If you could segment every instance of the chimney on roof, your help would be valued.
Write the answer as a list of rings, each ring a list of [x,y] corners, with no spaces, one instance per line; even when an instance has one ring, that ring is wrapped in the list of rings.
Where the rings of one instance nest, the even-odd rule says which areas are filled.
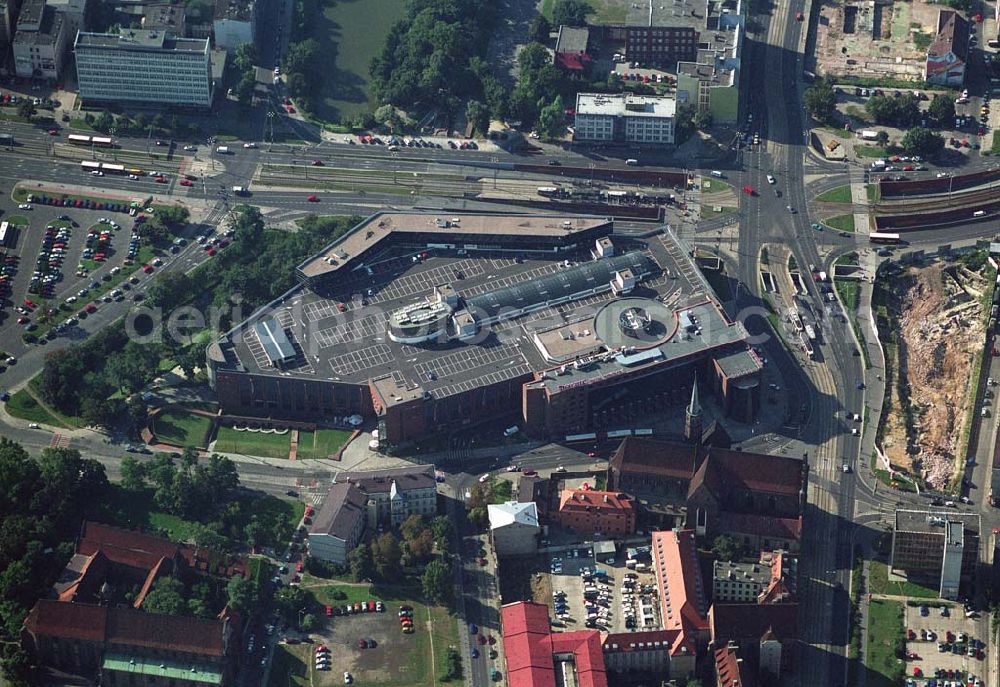
[[[603,501],[607,504],[609,502],[609,498],[607,494],[606,493],[603,497]]]

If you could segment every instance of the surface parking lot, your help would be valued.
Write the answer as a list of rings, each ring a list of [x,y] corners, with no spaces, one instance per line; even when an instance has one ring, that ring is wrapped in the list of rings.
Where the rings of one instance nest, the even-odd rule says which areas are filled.
[[[936,679],[938,687],[960,680],[962,685],[966,685],[969,678],[981,678],[987,673],[986,648],[988,638],[975,636],[979,623],[973,618],[966,618],[962,607],[958,605],[935,602],[927,606],[927,615],[922,615],[920,606],[905,606],[904,621],[907,636],[906,649],[911,658],[907,662],[907,676],[913,677],[915,667],[925,678]],[[939,670],[952,671],[951,675],[939,673]],[[946,616],[941,614],[941,607],[947,608]]]
[[[401,662],[407,660],[417,634],[401,634],[398,616],[398,605],[386,604],[386,611],[346,616],[335,616],[322,631],[313,633],[316,645],[326,645],[330,650],[330,670],[312,670],[313,679],[316,683],[331,684],[344,684],[343,672],[350,672],[359,683],[388,683],[397,675]],[[358,639],[370,639],[375,641],[375,648],[358,649]],[[417,618],[417,632],[426,633],[426,623]],[[315,646],[310,648],[310,663],[314,663]]]
[[[655,577],[651,572],[637,572],[626,567],[623,556],[617,556],[613,562],[594,563],[592,549],[586,545],[549,555],[548,562],[554,598],[547,600],[552,616],[559,622],[564,622],[568,629],[586,628],[588,619],[599,629],[614,633],[657,629],[661,627]],[[589,579],[580,573],[585,569],[602,571],[605,575],[593,575]],[[589,589],[592,603],[589,617],[585,599],[585,589]]]

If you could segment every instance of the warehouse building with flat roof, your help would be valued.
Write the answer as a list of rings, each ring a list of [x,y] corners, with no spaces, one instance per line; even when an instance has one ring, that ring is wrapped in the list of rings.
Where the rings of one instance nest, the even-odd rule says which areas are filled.
[[[645,240],[614,236],[610,218],[540,215],[437,215],[421,212],[390,212],[368,218],[297,268],[300,285],[237,325],[207,349],[209,373],[224,413],[254,417],[312,420],[354,414],[377,419],[381,442],[395,445],[488,420],[509,420],[536,437],[552,437],[609,426],[641,406],[649,409],[687,400],[695,370],[714,389],[730,416],[749,422],[755,413],[761,361],[745,342],[746,330],[728,319],[685,249],[669,231]]]

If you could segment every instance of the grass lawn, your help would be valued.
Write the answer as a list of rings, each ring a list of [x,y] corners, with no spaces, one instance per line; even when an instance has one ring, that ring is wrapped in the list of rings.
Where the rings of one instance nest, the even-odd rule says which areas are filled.
[[[878,188],[873,184],[867,184],[866,187],[866,195],[869,202],[874,202],[877,198]]]
[[[832,229],[839,231],[856,232],[855,223],[853,214],[843,214],[821,220],[822,224]]]
[[[900,602],[875,600],[869,604],[869,632],[866,665],[869,671],[867,684],[873,687],[884,687],[900,684],[897,679],[903,666],[902,661],[895,656],[895,645],[903,636],[903,607]]]
[[[886,564],[873,560],[870,564],[869,585],[870,591],[874,594],[882,594],[920,598],[937,599],[938,595],[936,590],[914,582],[889,582],[888,577],[888,568]]]
[[[369,66],[372,60],[381,50],[391,25],[403,16],[404,2],[400,0],[333,0],[325,5],[318,25],[312,33],[320,43],[321,52],[329,57],[324,83],[324,96],[318,101],[316,114],[324,120],[339,121],[344,117],[371,109],[373,105],[370,85]]]
[[[708,204],[701,204],[701,215],[702,219],[712,219],[733,213],[736,211],[736,207],[722,206],[716,206]],[[714,207],[719,207],[718,212]]]
[[[711,194],[718,193],[732,189],[732,186],[724,181],[716,179],[703,179],[701,187],[702,194]]]
[[[849,185],[843,185],[829,190],[817,196],[815,200],[819,202],[838,203],[852,203],[851,189]]]
[[[1000,129],[993,132],[991,148],[991,153],[995,155],[1000,155]]]
[[[184,447],[191,446],[202,447],[206,446],[206,438],[213,422],[209,418],[193,414],[177,412],[165,412],[154,418],[153,429],[158,439],[162,441]]]
[[[35,400],[24,388],[13,394],[6,404],[6,410],[13,416],[28,421],[56,427],[62,427],[63,423],[39,404]]]
[[[23,226],[28,226],[29,224],[28,217],[18,214],[8,216],[6,220],[12,225]]]
[[[263,457],[280,458],[287,458],[290,448],[290,431],[282,434],[242,431],[237,431],[231,427],[221,426],[217,433],[214,450],[223,453],[236,453]]]
[[[165,530],[169,538],[176,541],[188,540],[198,531],[199,525],[195,522],[162,512],[152,510],[155,506],[151,488],[144,491],[130,491],[113,484],[113,494],[107,507],[117,525],[132,529],[157,530]]]
[[[308,676],[308,668],[312,646],[308,644],[289,645],[283,644],[276,644],[274,650],[268,678],[267,687],[310,687],[310,682]]]
[[[861,145],[857,145],[854,147],[855,153],[858,157],[875,158],[883,158],[900,152],[900,149],[891,146],[883,148],[877,146]]]
[[[325,458],[337,452],[347,441],[351,437],[351,432],[335,429],[318,429],[314,431],[303,431],[299,432],[298,453],[298,458],[304,459],[309,458]]]
[[[857,282],[853,280],[836,279],[835,282],[835,287],[840,298],[848,312],[852,313],[858,308],[859,294],[859,286]]]

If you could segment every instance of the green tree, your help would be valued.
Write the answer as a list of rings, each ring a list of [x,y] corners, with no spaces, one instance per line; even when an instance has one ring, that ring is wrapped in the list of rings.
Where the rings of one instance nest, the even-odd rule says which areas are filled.
[[[553,20],[553,24],[557,26],[561,25],[572,26],[585,26],[587,15],[591,13],[592,9],[588,3],[583,0],[557,0],[552,12]]]
[[[449,647],[446,656],[446,671],[441,678],[442,682],[448,682],[460,679],[463,673],[461,653],[454,647]]]
[[[947,95],[939,94],[934,96],[927,109],[927,114],[940,126],[946,127],[955,117],[955,104],[952,98]]]
[[[114,124],[114,118],[111,112],[107,110],[103,110],[96,118],[93,125],[96,130],[100,132],[107,133]]]
[[[882,130],[878,130],[876,137],[876,142],[878,146],[883,148],[887,147],[889,141],[889,137],[888,132]]]
[[[144,465],[140,463],[132,456],[125,456],[122,461],[120,468],[122,481],[121,482],[123,488],[129,491],[141,491],[145,486],[145,470]]]
[[[541,109],[538,120],[538,127],[540,132],[547,138],[552,139],[559,138],[562,134],[564,130],[564,107],[562,97],[557,95],[552,102]]]
[[[435,541],[432,533],[429,529],[425,529],[416,537],[406,542],[409,554],[413,558],[415,562],[421,562],[428,559],[432,555]]]
[[[396,538],[391,532],[384,532],[371,544],[371,556],[377,576],[384,581],[395,580],[402,575],[401,563],[402,551]]]
[[[404,520],[400,525],[400,532],[404,540],[408,542],[418,537],[428,526],[422,515],[414,514]]]
[[[371,550],[367,545],[361,544],[349,552],[347,558],[348,566],[353,580],[357,582],[365,581],[371,579],[374,573],[374,567]]]
[[[803,105],[807,113],[817,121],[827,123],[832,121],[836,103],[836,95],[830,83],[825,79],[819,79],[803,92]]]
[[[252,581],[240,575],[233,576],[227,585],[227,596],[229,606],[241,612],[245,613],[251,610],[256,602],[257,593]]]
[[[320,624],[319,619],[315,614],[307,613],[302,616],[300,628],[303,631],[313,631],[319,628]]]
[[[932,157],[941,151],[944,146],[944,139],[939,135],[928,129],[920,127],[916,127],[908,130],[902,139],[901,144],[906,153],[910,155],[917,155],[927,157]]]
[[[478,529],[484,527],[488,520],[488,514],[486,506],[477,506],[469,509],[467,516],[468,520]]]
[[[466,105],[465,113],[467,121],[473,126],[474,130],[478,131],[483,134],[488,133],[490,121],[490,110],[483,102],[474,99],[468,101]]]
[[[388,105],[383,105],[376,109],[373,115],[376,121],[381,124],[394,133],[398,132],[401,128],[401,122],[400,117],[395,107]]]
[[[19,104],[17,112],[19,117],[30,121],[36,113],[36,107],[30,99],[24,97]]]
[[[184,586],[180,581],[172,577],[164,577],[156,581],[142,603],[142,609],[148,613],[168,615],[187,615],[187,603],[184,597]]]
[[[244,73],[253,70],[254,66],[258,60],[257,50],[255,46],[251,41],[238,46],[234,58],[234,64],[239,71]]]
[[[275,610],[284,623],[293,626],[298,622],[299,615],[303,610],[307,608],[308,600],[308,595],[300,586],[288,586],[282,587],[275,593],[274,598]]]
[[[714,119],[710,111],[699,110],[694,114],[693,123],[696,128],[701,131],[706,131],[710,129],[713,123]]]
[[[239,104],[243,107],[249,107],[252,103],[254,91],[256,86],[256,82],[252,75],[248,76],[244,75],[237,84],[234,93]]]
[[[423,595],[437,603],[445,603],[451,600],[454,582],[451,569],[447,562],[437,559],[427,565],[421,579]]]
[[[545,16],[539,13],[533,17],[529,24],[528,37],[530,41],[544,44],[549,40],[552,29],[552,25]]]
[[[712,550],[715,557],[719,560],[727,561],[738,560],[742,552],[742,545],[738,539],[729,535],[719,535],[713,542]]]

